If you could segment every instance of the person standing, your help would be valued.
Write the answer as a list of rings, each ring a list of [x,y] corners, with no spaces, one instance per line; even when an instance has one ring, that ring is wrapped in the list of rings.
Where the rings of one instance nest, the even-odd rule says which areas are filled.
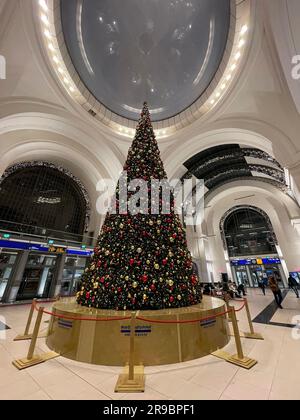
[[[276,302],[279,308],[283,309],[282,305],[281,304],[283,300],[282,294],[277,281],[274,276],[270,276],[269,279],[269,286],[271,290],[272,291]]]
[[[296,279],[290,275],[288,279],[288,284],[291,289],[295,292],[297,298],[299,298],[298,283]]]
[[[266,293],[266,289],[265,284],[263,279],[260,279],[258,283],[258,284],[262,291],[265,297]]]

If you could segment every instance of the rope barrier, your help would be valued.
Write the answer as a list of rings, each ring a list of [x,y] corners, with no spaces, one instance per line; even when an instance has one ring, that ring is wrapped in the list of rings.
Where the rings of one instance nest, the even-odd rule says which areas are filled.
[[[136,317],[136,319],[145,322],[161,324],[182,324],[195,323],[207,321],[223,316],[230,313],[230,310],[228,310],[217,314],[202,318],[198,319],[186,320],[159,320],[151,319],[140,317]],[[116,317],[106,318],[84,317],[76,317],[67,315],[57,314],[43,309],[43,312],[48,315],[52,316],[55,318],[70,320],[81,321],[102,321],[106,322],[111,321],[119,321],[130,320],[132,317]],[[234,307],[234,311],[237,312],[241,311],[246,305],[245,299],[244,302],[240,309],[235,309]],[[37,306],[37,302],[35,300],[33,304],[36,311],[40,310]]]
[[[70,320],[90,321],[118,321],[129,320],[131,319],[130,315],[129,317],[121,317],[103,318],[83,317],[74,317],[66,315],[57,314],[52,312],[50,312],[44,309],[43,311],[45,315],[46,314],[52,316],[56,318]],[[34,306],[37,311],[40,309],[37,307],[37,303],[35,301]]]

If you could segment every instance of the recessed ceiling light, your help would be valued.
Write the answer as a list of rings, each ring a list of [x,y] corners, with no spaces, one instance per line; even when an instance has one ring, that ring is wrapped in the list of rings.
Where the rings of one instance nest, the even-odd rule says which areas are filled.
[[[241,34],[245,34],[248,30],[248,26],[246,25],[244,25],[241,29]]]
[[[47,28],[44,32],[45,36],[49,39],[51,38],[51,35],[48,29]]]
[[[242,39],[239,41],[238,48],[240,48],[245,45],[245,41],[246,40]]]
[[[229,81],[232,77],[231,73],[230,75],[229,73],[226,78],[227,81]]]
[[[216,95],[217,99],[218,98],[221,96],[220,92],[217,92]]]
[[[241,54],[239,51],[237,54],[236,52],[235,59],[235,60],[239,60],[240,56],[241,58]]]
[[[213,105],[215,102],[215,100],[213,99],[209,102]]]
[[[55,51],[55,49],[52,43],[49,43],[48,46],[51,51]]]
[[[63,74],[64,72],[63,68],[61,67],[58,68],[59,73]]]
[[[226,88],[226,84],[224,83],[221,85],[221,89],[224,90]]]
[[[39,4],[44,11],[48,11],[48,7],[45,1],[46,0],[39,0]]]
[[[234,63],[231,67],[231,69],[232,71],[236,69],[237,65],[235,64]]]
[[[44,14],[42,14],[41,17],[41,19],[46,26],[49,26],[49,22],[47,16]]]
[[[59,62],[59,60],[57,56],[53,56],[53,61],[58,64]]]
[[[69,89],[71,92],[75,92],[75,89],[71,86]]]

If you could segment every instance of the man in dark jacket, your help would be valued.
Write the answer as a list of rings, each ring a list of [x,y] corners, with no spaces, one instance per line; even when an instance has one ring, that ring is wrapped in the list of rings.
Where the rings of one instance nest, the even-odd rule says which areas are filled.
[[[288,279],[288,284],[291,289],[295,292],[297,298],[299,298],[298,283],[295,278],[290,275]]]
[[[281,304],[283,300],[282,294],[277,281],[274,276],[270,276],[269,279],[268,284],[269,282],[269,286],[274,295],[275,300],[279,308],[283,309],[282,305]]]

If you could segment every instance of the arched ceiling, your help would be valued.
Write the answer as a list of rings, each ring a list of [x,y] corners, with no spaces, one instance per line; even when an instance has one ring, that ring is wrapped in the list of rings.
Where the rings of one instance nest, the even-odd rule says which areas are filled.
[[[142,101],[147,100],[153,121],[160,121],[174,116],[182,112],[200,97],[210,84],[220,65],[226,46],[230,23],[230,0],[132,0],[125,2],[118,0],[70,0],[61,2],[61,15],[64,38],[74,66],[85,85],[97,100],[116,114],[132,120],[138,120]]]
[[[206,192],[210,192],[216,188],[224,184],[238,179],[255,178],[271,183],[284,188],[286,185],[284,170],[278,162],[267,153],[258,149],[243,147],[237,144],[217,146],[200,152],[184,163],[187,171],[183,178],[189,178],[193,176],[204,180]]]

